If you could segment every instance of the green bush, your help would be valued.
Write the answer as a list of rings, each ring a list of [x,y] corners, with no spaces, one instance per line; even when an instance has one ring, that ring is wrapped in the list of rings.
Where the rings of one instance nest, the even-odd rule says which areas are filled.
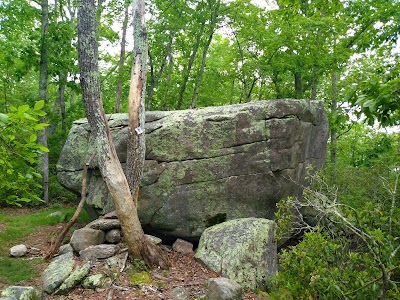
[[[0,113],[0,203],[4,203],[19,206],[23,203],[38,203],[42,201],[39,196],[41,192],[41,186],[40,182],[41,176],[37,171],[36,167],[39,154],[49,150],[37,142],[37,135],[38,131],[43,130],[47,125],[39,121],[40,117],[46,115],[42,110],[45,101],[38,101],[32,109],[28,104],[17,107],[10,107],[11,112],[6,114]]]
[[[395,174],[395,181],[385,179],[388,197],[387,201],[375,202],[367,202],[361,207],[356,209],[339,202],[338,191],[335,187],[330,187],[319,174],[311,175],[312,184],[310,188],[305,188],[302,201],[292,198],[284,199],[278,204],[277,221],[278,226],[277,237],[284,237],[294,229],[307,231],[302,241],[297,245],[282,251],[279,262],[279,271],[275,279],[271,296],[275,299],[399,299],[400,292],[398,285],[400,274],[400,211],[397,201],[397,187],[399,183],[399,174]],[[314,217],[314,224],[310,223],[310,215]],[[306,210],[309,215],[306,219]]]

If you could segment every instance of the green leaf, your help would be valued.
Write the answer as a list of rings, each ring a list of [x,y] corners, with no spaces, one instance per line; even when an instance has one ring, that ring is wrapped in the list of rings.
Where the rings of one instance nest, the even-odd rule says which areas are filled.
[[[46,114],[46,112],[41,110],[37,110],[39,111],[35,111],[35,114],[38,116],[45,116]]]
[[[36,131],[40,131],[42,130],[50,124],[43,123],[39,123],[41,124],[34,125],[36,126],[34,127]]]
[[[41,151],[45,152],[49,152],[49,149],[39,144],[38,143],[38,147]]]
[[[36,102],[34,106],[34,109],[35,111],[40,110],[43,108],[45,103],[44,100],[40,100]]]
[[[36,134],[32,134],[30,137],[30,142],[35,142],[37,139],[37,135]]]
[[[0,113],[0,120],[2,123],[6,123],[7,122],[9,118],[6,114]]]
[[[32,121],[39,121],[37,119],[33,117],[29,114],[28,113],[24,113],[25,118]]]
[[[18,107],[18,111],[19,113],[23,113],[27,112],[30,108],[29,105],[23,105]]]

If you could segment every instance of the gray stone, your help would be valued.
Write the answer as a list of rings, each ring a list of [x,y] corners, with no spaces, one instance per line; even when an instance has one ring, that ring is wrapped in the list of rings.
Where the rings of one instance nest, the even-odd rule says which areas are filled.
[[[192,254],[193,252],[193,244],[184,240],[180,239],[178,239],[173,243],[172,248],[173,250],[180,253],[187,254]]]
[[[236,282],[224,277],[220,277],[218,278],[212,278],[208,280],[208,287],[207,298],[215,300],[242,300],[242,287]]]
[[[101,216],[105,219],[118,219],[118,217],[116,211],[114,211],[116,210],[112,211],[108,213],[103,216]]]
[[[190,298],[190,292],[184,287],[176,287],[171,290],[170,295],[173,300],[189,300]]]
[[[101,244],[104,242],[105,233],[101,230],[94,229],[85,227],[74,231],[71,238],[70,243],[73,248],[75,252],[79,253],[82,250],[90,246]]]
[[[42,295],[40,291],[33,287],[25,286],[9,286],[1,293],[1,297],[0,299],[21,300],[40,300],[42,299]]]
[[[151,235],[145,234],[145,238],[155,245],[159,245],[162,244],[162,239]]]
[[[22,244],[18,245],[17,245],[10,248],[10,256],[16,257],[20,257],[25,255],[26,254],[28,250],[26,246]]]
[[[59,256],[54,259],[45,270],[42,275],[43,286],[43,290],[49,294],[52,294],[64,281],[71,274],[74,265],[73,254],[74,253],[70,252]]]
[[[88,274],[91,267],[91,264],[92,263],[88,262],[84,264],[84,265],[76,267],[75,269],[70,275],[61,285],[56,291],[55,294],[58,295],[64,295],[68,293],[70,291],[83,280],[84,277]]]
[[[105,237],[105,241],[109,243],[116,244],[120,242],[121,240],[121,230],[117,229],[112,229],[107,232],[106,231]]]
[[[140,193],[138,212],[144,229],[148,228],[159,236],[178,237],[191,241],[199,238],[205,228],[227,220],[246,217],[273,218],[277,201],[288,196],[299,196],[303,193],[299,184],[307,184],[304,180],[307,166],[313,162],[318,170],[325,161],[327,134],[327,120],[324,114],[323,102],[304,100],[287,100],[259,101],[236,105],[180,111],[158,112],[146,112],[146,158]],[[90,129],[86,119],[81,119],[74,122],[57,164],[58,178],[62,185],[78,194],[81,192],[82,166],[85,160],[92,155],[94,148],[89,146]],[[87,199],[88,209],[94,217],[114,210],[110,196],[97,167],[97,159],[92,162],[95,168],[90,170]],[[126,143],[128,135],[127,114],[114,114],[110,117],[113,139],[120,160],[124,167],[126,160]]]
[[[61,246],[60,245],[59,252],[58,254],[60,255],[65,254],[69,252],[73,252],[74,251],[71,245],[69,243]]]
[[[116,254],[120,249],[117,245],[103,244],[98,245],[90,246],[79,252],[80,258],[84,260],[91,260],[102,259],[110,257]]]
[[[276,225],[273,221],[265,219],[249,218],[231,220],[206,229],[201,237],[195,257],[198,260],[208,268],[238,283],[245,289],[255,290],[256,289],[265,290],[271,279],[277,272],[277,247],[274,241],[274,230]]]
[[[95,220],[87,225],[86,226],[86,227],[96,229],[105,231],[113,229],[117,229],[121,228],[121,225],[119,220],[117,219],[110,219],[100,218],[96,220]]]
[[[110,284],[111,284],[111,280],[103,274],[97,274],[86,277],[82,282],[82,285],[84,288],[91,289],[101,288]]]

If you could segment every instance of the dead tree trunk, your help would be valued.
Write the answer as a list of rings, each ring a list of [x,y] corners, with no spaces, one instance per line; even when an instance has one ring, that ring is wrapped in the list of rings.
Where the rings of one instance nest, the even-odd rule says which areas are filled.
[[[143,238],[143,232],[138,218],[136,209],[133,203],[128,183],[124,174],[113,144],[107,120],[105,116],[101,100],[100,79],[98,69],[98,54],[96,32],[96,8],[94,0],[78,0],[78,54],[80,69],[80,76],[83,100],[84,101],[86,113],[91,130],[91,137],[96,148],[99,166],[102,176],[105,181],[111,196],[116,211],[121,223],[121,227],[130,253],[133,258],[140,258],[140,250]]]
[[[137,208],[134,203],[128,182],[123,171],[116,152],[102,104],[101,98],[100,79],[98,69],[98,54],[96,28],[96,11],[95,0],[78,0],[78,54],[82,92],[86,113],[91,130],[91,137],[96,148],[97,152],[97,157],[100,171],[109,191],[115,208],[120,221],[125,243],[132,258],[142,258],[149,264],[158,264],[164,268],[167,266],[164,260],[157,256],[158,260],[153,259],[143,255],[148,253],[147,249],[150,247],[144,238],[144,234],[137,213]],[[141,168],[141,165],[135,165],[135,168]],[[131,89],[135,84],[131,81]]]

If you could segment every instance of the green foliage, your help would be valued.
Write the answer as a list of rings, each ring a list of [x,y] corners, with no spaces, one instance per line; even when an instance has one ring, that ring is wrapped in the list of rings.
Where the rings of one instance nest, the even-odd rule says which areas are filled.
[[[327,184],[324,178],[318,174],[310,175],[312,186],[304,189],[303,199],[301,202],[293,198],[284,199],[278,204],[277,221],[278,225],[277,238],[285,237],[289,233],[298,230],[306,230],[303,240],[297,245],[282,251],[279,263],[280,269],[274,283],[275,287],[271,295],[275,299],[395,299],[399,293],[398,281],[400,274],[400,241],[398,237],[400,233],[400,210],[397,203],[398,197],[399,172],[393,169],[394,182],[391,178],[383,178],[384,187],[387,191],[386,198],[378,202],[369,202],[365,200],[363,205],[356,209],[339,201],[340,190]]]
[[[49,150],[37,142],[37,133],[45,128],[47,124],[40,123],[39,118],[46,114],[42,110],[45,101],[37,101],[33,108],[28,105],[22,105],[17,108],[12,106],[10,108],[11,112],[6,114],[0,114],[0,202],[19,206],[23,203],[38,203],[42,201],[39,196],[41,187],[39,181],[41,176],[36,169],[36,165],[39,154]]]

